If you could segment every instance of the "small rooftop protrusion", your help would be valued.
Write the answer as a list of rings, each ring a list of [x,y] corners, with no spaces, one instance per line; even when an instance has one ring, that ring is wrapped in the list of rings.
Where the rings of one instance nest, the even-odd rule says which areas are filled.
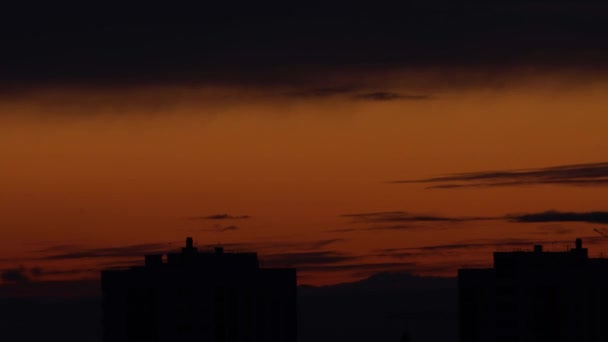
[[[580,238],[576,238],[575,243],[576,248],[577,250],[581,250],[582,248],[582,239]]]
[[[194,247],[193,240],[193,238],[191,237],[187,237],[186,240],[186,247],[182,247],[182,253],[185,254],[195,254],[198,252],[196,247]]]
[[[542,251],[542,246],[541,244],[538,244],[534,245],[534,252],[539,253],[543,252]]]
[[[222,255],[224,251],[223,247],[222,246],[218,246],[214,248],[214,251],[216,255]]]

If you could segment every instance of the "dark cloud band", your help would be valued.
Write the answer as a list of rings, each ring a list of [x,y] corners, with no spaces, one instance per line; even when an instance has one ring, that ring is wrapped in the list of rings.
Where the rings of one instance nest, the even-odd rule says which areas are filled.
[[[535,169],[513,170],[499,170],[478,172],[450,174],[445,176],[436,177],[413,180],[403,180],[393,181],[390,183],[422,183],[431,184],[428,188],[438,188],[442,189],[474,187],[496,187],[513,186],[536,185],[557,185],[580,186],[608,186],[608,162],[600,162],[598,163],[572,164]]]
[[[531,213],[509,214],[503,216],[485,217],[456,217],[437,215],[412,214],[404,211],[360,213],[342,215],[342,217],[350,218],[357,226],[329,230],[328,232],[339,233],[348,233],[360,231],[406,231],[444,227],[448,224],[463,223],[479,221],[504,221],[514,223],[561,223],[565,222],[596,223],[608,223],[608,211],[570,212],[551,210],[541,212]],[[545,227],[545,229],[554,233],[563,234],[573,232],[573,230],[563,227]]]
[[[54,84],[58,83],[105,84],[246,83],[254,85],[287,82],[293,84],[336,69],[357,71],[403,67],[438,66],[473,68],[481,66],[539,65],[576,66],[591,68],[605,67],[608,53],[605,37],[608,33],[606,4],[601,1],[535,1],[533,6],[519,1],[485,1],[446,1],[380,2],[371,7],[351,3],[347,6],[281,3],[224,5],[220,3],[184,6],[139,6],[124,4],[117,10],[111,6],[90,8],[87,4],[64,6],[55,3],[32,12],[30,7],[10,6],[3,13],[10,13],[0,24],[3,53],[0,57],[0,69],[6,89],[12,89],[15,84]],[[389,94],[371,94],[377,100],[397,99]]]
[[[604,211],[578,212],[545,211],[547,212],[512,215],[508,215],[507,219],[513,222],[528,223],[551,222],[575,222],[598,223],[608,223],[608,212]]]

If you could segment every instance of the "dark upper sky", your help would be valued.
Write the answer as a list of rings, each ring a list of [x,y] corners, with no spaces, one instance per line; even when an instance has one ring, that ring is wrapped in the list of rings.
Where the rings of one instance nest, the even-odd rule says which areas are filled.
[[[0,25],[2,46],[0,69],[5,85],[17,83],[98,82],[120,83],[175,82],[254,82],[294,81],[299,74],[315,70],[340,69],[348,72],[364,69],[387,69],[393,67],[445,66],[474,67],[532,66],[553,67],[598,67],[606,61],[608,26],[608,6],[601,1],[513,1],[406,1],[396,5],[377,2],[340,4],[310,3],[297,5],[285,2],[265,4],[206,3],[197,5],[93,5],[88,2],[68,5],[48,4],[35,8],[14,5],[7,7]]]

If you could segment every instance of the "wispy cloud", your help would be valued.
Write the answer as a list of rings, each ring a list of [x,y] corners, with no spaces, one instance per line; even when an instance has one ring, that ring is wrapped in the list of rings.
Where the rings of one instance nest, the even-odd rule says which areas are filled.
[[[340,216],[351,219],[351,223],[358,224],[353,226],[328,230],[328,232],[339,233],[347,233],[359,231],[406,231],[424,229],[442,229],[448,227],[445,223],[449,224],[456,223],[479,221],[500,221],[514,223],[547,223],[570,222],[593,223],[608,223],[608,211],[572,212],[550,210],[534,213],[528,213],[508,214],[500,216],[461,216],[463,217],[452,216],[421,214],[414,214],[403,211],[377,212],[350,214]],[[553,229],[552,233],[561,234],[573,233],[573,229],[561,227],[558,229]]]
[[[368,227],[349,228],[345,228],[328,230],[328,232],[344,233],[356,231],[407,231],[427,228],[426,226],[418,225],[411,225],[398,224],[394,225],[376,225]]]
[[[575,212],[565,212],[555,211],[548,211],[537,213],[515,214],[509,215],[505,218],[513,222],[528,223],[551,222],[575,222],[598,223],[608,223],[608,211]]]
[[[553,224],[549,224],[538,227],[538,230],[533,234],[542,235],[564,235],[573,233],[576,231],[575,229],[566,227],[560,224],[551,223]]]
[[[533,243],[531,240],[523,239],[496,239],[492,240],[468,240],[451,243],[426,245],[411,247],[387,248],[374,250],[375,252],[388,254],[416,253],[441,251],[462,250],[469,250],[493,247],[508,248],[529,246],[532,247]]]
[[[363,90],[354,86],[336,86],[332,87],[325,87],[299,90],[285,93],[283,94],[290,97],[305,98],[323,98],[344,95],[348,95],[352,100],[371,101],[391,101],[404,100],[415,101],[432,99],[432,96],[423,94],[407,94],[391,91],[369,91]]]
[[[49,277],[83,275],[81,274],[99,271],[96,269],[87,268],[77,269],[51,269],[39,267],[26,267],[22,265],[17,267],[0,270],[0,279],[2,283],[19,284],[28,283],[32,281],[38,281]]]
[[[231,226],[226,226],[220,227],[220,231],[222,232],[238,230],[239,228],[240,227],[233,225],[229,225]]]
[[[344,233],[359,231],[405,231],[421,229],[427,229],[433,227],[441,227],[440,223],[457,223],[461,222],[500,219],[493,217],[455,217],[431,214],[416,214],[403,211],[389,211],[385,212],[376,212],[345,214],[340,216],[350,219],[351,223],[360,224],[356,227],[350,227],[328,230],[329,232]]]
[[[477,172],[448,174],[444,176],[412,180],[402,180],[392,181],[389,183],[428,183],[433,184],[428,188],[440,188],[447,189],[452,188],[475,187],[495,187],[508,186],[539,185],[543,184],[550,185],[591,186],[604,186],[608,185],[608,162],[602,162],[598,163],[574,164],[532,169],[508,170],[500,170]]]
[[[127,267],[136,266],[141,265],[141,261],[142,262],[140,258],[127,258],[125,259],[112,259],[112,261],[102,261],[96,264],[100,269],[123,269]]]
[[[387,212],[377,212],[365,213],[345,214],[340,216],[350,218],[359,222],[373,222],[377,223],[386,222],[434,222],[438,221],[449,222],[455,222],[475,220],[483,220],[489,218],[477,217],[451,217],[438,215],[414,214],[403,211],[391,211]]]
[[[425,226],[405,225],[401,225],[397,224],[399,225],[386,225],[374,226],[366,228],[366,230],[371,231],[407,231],[421,229],[427,228]]]
[[[111,247],[93,247],[70,245],[52,246],[44,249],[33,251],[31,258],[25,258],[22,260],[59,260],[82,259],[129,259],[140,258],[146,254],[167,253],[176,251],[182,246],[182,242],[170,242],[168,243],[153,243],[139,244]],[[272,241],[235,243],[223,244],[225,248],[235,251],[252,251],[271,254],[283,251],[313,251],[321,249],[338,242],[344,241],[344,239],[334,238],[330,239],[325,239],[302,241],[290,241],[276,242]],[[199,250],[212,249],[217,244],[199,244]],[[221,228],[230,230],[235,229],[229,226]]]
[[[69,276],[80,275],[90,273],[95,273],[100,271],[100,269],[92,267],[84,268],[59,269],[51,269],[38,267],[34,267],[30,269],[31,274],[35,277],[64,276]]]
[[[283,253],[263,255],[262,260],[265,267],[295,267],[300,268],[307,265],[331,265],[356,260],[362,257],[358,256],[355,256],[335,251],[317,251],[313,252]]]
[[[375,91],[377,92],[360,93],[353,96],[355,100],[380,101],[385,101],[408,100],[412,101],[427,100],[432,99],[431,95],[422,95],[404,94],[393,92],[379,91]]]
[[[562,239],[554,240],[544,239],[538,240],[534,239],[512,238],[500,238],[498,239],[476,239],[459,241],[452,243],[426,245],[410,247],[386,248],[373,250],[376,253],[384,253],[385,257],[393,254],[398,255],[402,253],[414,253],[412,256],[416,255],[415,253],[419,253],[449,251],[473,250],[486,249],[502,250],[517,249],[532,249],[534,244],[570,244],[574,242],[574,239]],[[591,244],[603,242],[604,237],[590,236],[583,236],[584,241]]]
[[[427,245],[419,247],[407,248],[410,250],[426,251],[449,250],[461,250],[465,249],[468,250],[480,248],[497,247],[502,248],[525,247],[530,247],[534,244],[532,241],[524,239],[497,239],[499,240],[476,241],[455,243],[447,244]]]
[[[304,98],[320,98],[329,97],[337,95],[348,94],[353,93],[356,89],[352,86],[335,86],[331,87],[323,87],[307,89],[301,89],[294,91],[284,93],[284,95],[289,97]]]
[[[345,239],[339,238],[332,238],[330,239],[307,240],[301,241],[272,241],[250,242],[240,242],[224,244],[223,245],[227,250],[242,251],[250,251],[265,254],[279,253],[283,251],[295,252],[310,251],[315,251],[323,249],[330,245],[340,242],[345,241]],[[199,249],[204,248],[212,248],[216,246],[215,244],[206,244],[200,246]]]
[[[194,216],[187,218],[190,220],[236,220],[249,219],[252,217],[248,215],[241,215],[219,214],[213,214],[215,215],[201,216]]]
[[[220,233],[231,231],[235,231],[239,229],[239,227],[235,225],[224,226],[222,225],[214,225],[213,227],[205,229],[205,231]]]
[[[28,276],[26,267],[21,266],[20,267],[7,269],[0,271],[0,278],[3,283],[25,283],[30,281],[30,277]]]
[[[379,257],[387,257],[395,259],[411,259],[421,256],[419,255],[421,254],[414,251],[396,251],[391,250],[387,251],[376,251],[376,255],[375,253],[374,256]]]
[[[37,251],[36,254],[41,254],[41,256],[33,258],[40,260],[62,260],[75,259],[98,258],[113,258],[136,257],[140,257],[146,254],[157,253],[162,253],[172,249],[175,243],[150,243],[148,244],[139,244],[115,247],[107,247],[95,248],[80,246],[61,246],[63,248],[58,248],[59,246],[51,247],[52,252],[47,254],[44,253],[50,249],[48,249]]]

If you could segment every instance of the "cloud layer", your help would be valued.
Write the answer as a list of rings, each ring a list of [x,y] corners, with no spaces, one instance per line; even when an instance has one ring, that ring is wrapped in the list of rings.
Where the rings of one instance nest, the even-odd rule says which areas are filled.
[[[605,66],[608,55],[605,40],[608,29],[604,24],[608,16],[605,2],[588,0],[536,1],[532,4],[516,1],[485,1],[481,7],[477,1],[458,2],[442,1],[380,2],[373,6],[351,3],[347,6],[325,3],[321,5],[310,3],[296,5],[285,2],[225,4],[218,2],[186,6],[169,4],[140,6],[123,4],[119,12],[112,8],[95,7],[93,11],[87,3],[64,5],[55,3],[39,6],[36,11],[16,3],[7,6],[6,12],[12,14],[0,23],[0,37],[4,43],[0,64],[5,90],[14,89],[13,85],[67,83],[107,85],[123,84],[228,83],[251,84],[302,83],[316,76],[322,78],[331,70],[366,70],[426,66],[448,66],[462,68],[475,68],[479,66],[548,65],[590,67]],[[395,98],[387,93],[370,96],[382,100]]]

